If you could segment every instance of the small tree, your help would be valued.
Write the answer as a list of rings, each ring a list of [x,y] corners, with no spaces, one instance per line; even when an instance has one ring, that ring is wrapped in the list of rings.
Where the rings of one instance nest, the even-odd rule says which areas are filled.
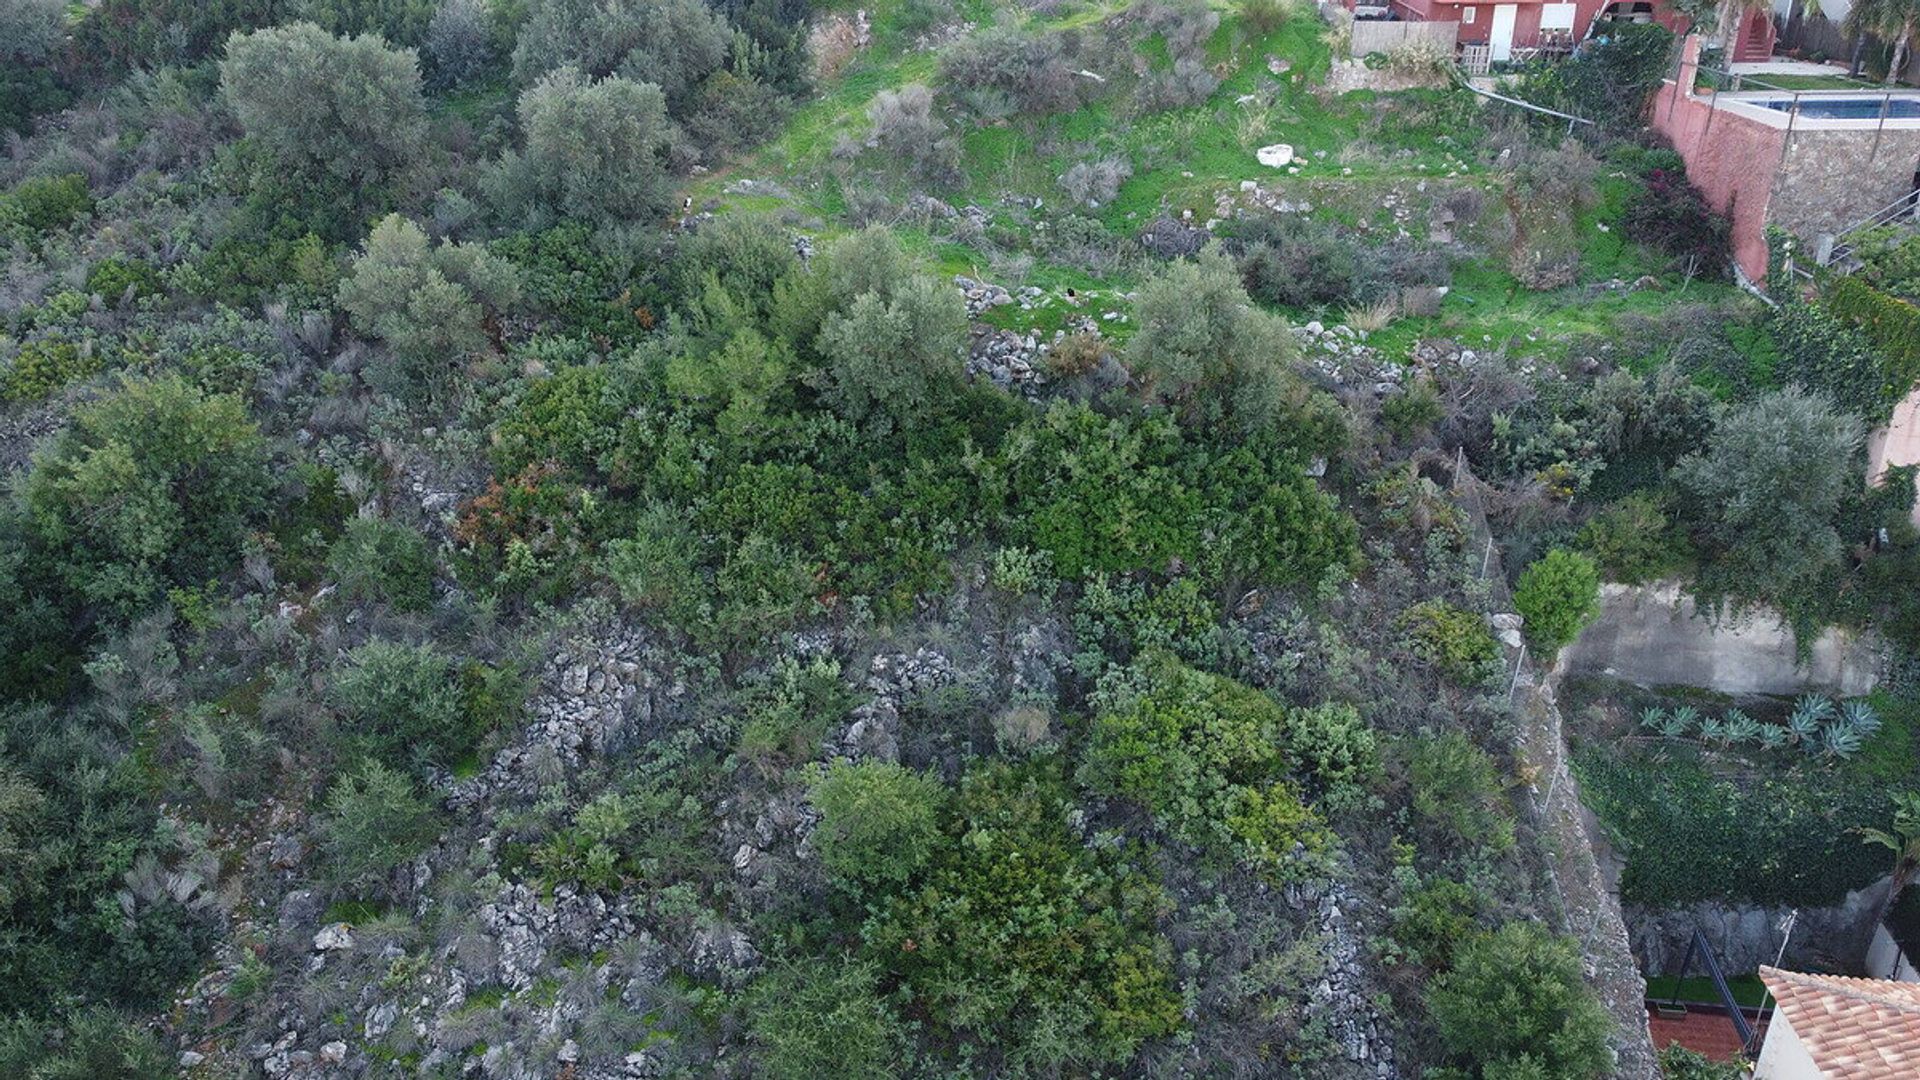
[[[434,13],[428,25],[424,51],[431,64],[436,84],[457,87],[479,76],[494,62],[493,38],[487,23],[489,16],[485,0],[444,0]]]
[[[379,186],[412,161],[425,139],[425,110],[415,53],[391,48],[378,36],[338,39],[310,22],[231,35],[220,69],[222,95],[249,136],[268,146],[283,162],[359,185]]]
[[[1714,431],[1705,450],[1679,461],[1672,476],[1683,497],[1681,508],[1707,557],[1698,580],[1701,592],[1789,606],[1843,561],[1844,543],[1834,523],[1843,499],[1864,486],[1854,457],[1864,437],[1859,421],[1795,387],[1764,396],[1731,411]]]
[[[359,331],[385,340],[392,350],[394,362],[369,369],[369,382],[382,390],[414,401],[443,386],[460,359],[487,351],[491,344],[484,325],[488,310],[507,307],[519,296],[511,265],[494,259],[479,247],[452,243],[434,245],[419,227],[396,213],[378,222],[339,288],[338,299]]]
[[[665,154],[673,132],[659,86],[611,76],[595,83],[576,68],[564,68],[547,75],[521,95],[517,108],[526,143],[523,152],[507,155],[488,183],[497,204],[532,227],[542,227],[562,218],[579,220],[601,228],[656,218],[665,208],[670,194]]]
[[[1528,566],[1521,575],[1514,596],[1515,605],[1524,620],[1528,639],[1541,654],[1549,658],[1576,637],[1580,630],[1598,615],[1599,573],[1595,562],[1587,555],[1561,548],[1555,548]]]
[[[1528,1077],[1558,1080],[1597,1080],[1612,1067],[1608,1039],[1612,1024],[1604,1008],[1584,980],[1580,954],[1573,940],[1554,936],[1535,924],[1517,921],[1468,939],[1456,951],[1453,969],[1433,980],[1426,1000],[1445,1050],[1481,1080]]]
[[[871,762],[859,763],[837,762],[813,775],[809,796],[822,815],[811,840],[829,874],[855,890],[903,884],[930,857],[940,840],[940,812],[946,800],[946,791],[936,778],[890,763]]]
[[[1253,306],[1234,262],[1214,246],[1192,261],[1174,263],[1142,285],[1135,303],[1138,330],[1126,353],[1131,364],[1147,379],[1152,393],[1177,408],[1190,422],[1223,428],[1225,434],[1307,453],[1326,453],[1344,439],[1344,422],[1331,398],[1315,393],[1286,367],[1298,351],[1282,320]]]
[[[331,874],[343,884],[353,884],[379,878],[422,851],[440,831],[436,815],[404,775],[376,761],[367,760],[330,790],[320,828]]]
[[[206,394],[175,375],[149,381],[128,380],[113,392],[76,412],[72,424],[36,456],[23,490],[32,531],[56,562],[56,573],[77,595],[119,619],[130,619],[159,601],[169,586],[200,586],[235,566],[244,537],[265,508],[270,487],[266,445],[238,397]]]
[[[820,336],[820,350],[827,359],[830,380],[826,395],[841,414],[858,423],[878,418],[910,427],[915,417],[937,404],[942,391],[956,389],[963,373],[961,354],[966,331],[965,308],[957,292],[917,273],[890,289],[891,296],[872,291],[857,298],[845,312],[828,316]]]
[[[525,85],[563,67],[575,67],[589,78],[620,77],[657,86],[676,107],[682,105],[691,91],[725,64],[733,34],[726,21],[700,0],[531,0],[513,55],[514,77]]]

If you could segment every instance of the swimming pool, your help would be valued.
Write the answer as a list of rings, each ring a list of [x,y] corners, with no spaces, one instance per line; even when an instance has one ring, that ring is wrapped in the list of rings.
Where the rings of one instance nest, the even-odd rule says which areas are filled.
[[[1920,97],[1896,95],[1889,97],[1846,97],[1802,96],[1799,100],[1799,115],[1805,118],[1851,120],[1877,120],[1881,118],[1883,106],[1888,119],[1920,119]],[[1752,104],[1782,112],[1792,111],[1794,103],[1792,98],[1753,99]]]

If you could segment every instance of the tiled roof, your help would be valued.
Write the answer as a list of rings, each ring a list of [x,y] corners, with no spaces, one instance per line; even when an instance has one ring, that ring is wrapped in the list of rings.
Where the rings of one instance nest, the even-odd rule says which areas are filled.
[[[1920,983],[1798,973],[1762,966],[1758,974],[1778,1004],[1778,1012],[1790,1022],[1792,1031],[1828,1080],[1910,1080],[1920,1076]]]

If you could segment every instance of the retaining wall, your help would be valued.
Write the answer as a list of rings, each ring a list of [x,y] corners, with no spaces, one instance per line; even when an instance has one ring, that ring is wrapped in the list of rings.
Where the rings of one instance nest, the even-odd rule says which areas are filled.
[[[1604,585],[1601,592],[1602,612],[1558,657],[1555,673],[1601,675],[1645,686],[1680,685],[1701,687],[1731,694],[1794,694],[1807,690],[1835,691],[1847,697],[1870,692],[1879,680],[1880,651],[1876,640],[1833,627],[1820,634],[1802,663],[1792,631],[1772,612],[1760,611],[1714,620],[1702,615],[1677,581],[1645,586]]]

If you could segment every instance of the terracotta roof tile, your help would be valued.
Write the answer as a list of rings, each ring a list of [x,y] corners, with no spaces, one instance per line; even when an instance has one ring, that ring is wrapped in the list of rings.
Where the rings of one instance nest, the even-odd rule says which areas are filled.
[[[1910,1080],[1920,1076],[1920,983],[1798,973],[1762,966],[1759,975],[1804,1048],[1829,1080]]]

